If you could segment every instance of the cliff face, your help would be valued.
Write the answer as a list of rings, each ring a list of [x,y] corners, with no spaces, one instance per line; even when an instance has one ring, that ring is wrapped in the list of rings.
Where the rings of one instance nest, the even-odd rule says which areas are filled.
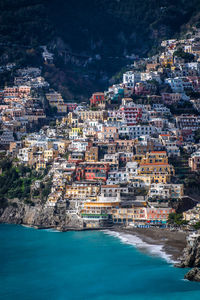
[[[83,224],[82,220],[75,215],[67,214],[66,212],[66,208],[48,208],[41,205],[31,206],[24,204],[19,203],[16,208],[10,205],[4,209],[0,208],[0,223],[22,224],[26,225],[33,226],[40,228],[57,228],[61,230],[76,229],[83,229]]]
[[[196,281],[200,282],[200,269],[196,268],[194,268],[188,272],[184,277],[186,279],[192,281]]]
[[[189,238],[188,243],[184,251],[183,255],[180,259],[180,263],[176,264],[175,266],[183,268],[193,268],[185,274],[184,278],[191,281],[200,281],[200,236],[195,237],[197,238],[190,239]]]
[[[200,267],[200,236],[195,239],[194,239],[193,243],[189,243],[188,241],[188,244],[184,251],[183,257],[181,258],[181,262],[180,267],[191,267],[189,268],[196,267]]]

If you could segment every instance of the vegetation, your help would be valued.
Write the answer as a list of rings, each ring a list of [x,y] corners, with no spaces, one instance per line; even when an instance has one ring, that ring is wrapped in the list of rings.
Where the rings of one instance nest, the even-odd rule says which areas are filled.
[[[194,114],[198,115],[199,114],[197,110],[194,108],[192,103],[188,101],[180,101],[182,102],[175,103],[171,105],[166,106],[170,109],[170,110],[173,115],[177,115],[186,114],[186,113],[189,114]]]
[[[200,228],[200,222],[198,222],[192,226],[197,230],[199,230]]]
[[[4,209],[8,206],[8,202],[7,199],[3,198],[0,198],[0,209]]]
[[[45,184],[43,182],[41,187],[42,189],[42,201],[45,202],[46,202],[47,198],[51,191],[52,181],[50,178]]]
[[[178,225],[178,226],[182,225],[186,225],[187,223],[187,221],[183,220],[183,215],[181,214],[175,213],[171,213],[170,215],[169,213],[168,222],[169,224],[174,225]]]
[[[179,183],[185,183],[186,178],[190,178],[188,177],[191,176],[192,173],[190,168],[188,165],[189,154],[181,148],[180,150],[181,152],[179,157],[170,157],[169,159],[169,163],[173,165],[175,169],[176,179]]]
[[[14,166],[14,165],[9,159],[5,158],[0,161],[0,169],[2,170],[2,174],[0,176],[0,199],[12,199],[17,198],[23,200],[30,201],[31,199],[31,184],[36,180],[40,180],[45,176],[46,172],[46,170],[43,171],[45,172],[37,172],[23,165]],[[44,187],[44,197],[48,196],[48,194],[50,182],[48,182]],[[6,200],[1,200],[1,205],[6,202],[4,201]]]
[[[148,193],[148,189],[142,188],[136,188],[134,191],[134,195],[137,196],[146,196]]]
[[[176,177],[172,179],[177,183],[181,183],[184,184],[184,194],[195,198],[199,198],[200,190],[200,172],[192,172],[191,169],[188,164],[189,154],[182,149],[181,148],[181,153],[180,157],[172,158],[169,159],[169,162],[174,166],[175,170]]]
[[[184,52],[185,51],[181,48],[178,49],[178,50],[174,52],[174,57],[178,57],[184,59],[185,63],[188,63],[194,60],[194,56],[193,54]]]
[[[30,188],[31,180],[29,176],[30,174],[30,169],[26,167],[22,166],[18,167],[14,167],[10,161],[8,160],[4,160],[0,162],[0,165],[2,169],[2,174],[0,177],[0,197],[4,197],[12,199],[13,198],[17,198],[21,199],[28,198],[30,194]]]
[[[185,185],[185,194],[188,195],[193,195],[199,197],[200,191],[200,172],[192,172],[191,174],[186,177],[184,181]]]
[[[194,140],[195,138],[195,143],[199,143],[200,139],[200,129],[199,129],[195,131]]]
[[[51,86],[61,92],[66,100],[80,99],[80,96],[87,97],[92,92],[102,88],[108,84],[108,79],[124,66],[134,62],[129,58],[133,53],[143,57],[148,53],[153,54],[157,52],[161,40],[178,36],[181,26],[190,22],[195,15],[197,24],[199,21],[198,14],[200,10],[200,0],[193,0],[189,1],[181,0],[174,1],[170,0],[161,1],[153,0],[149,1],[125,0],[121,1],[111,0],[66,0],[49,1],[43,0],[2,0],[0,4],[0,62],[3,66],[10,62],[16,62],[16,67],[23,66],[42,66],[45,78],[50,82]],[[49,50],[55,54],[53,63],[44,63],[41,54],[41,45],[47,45]],[[13,73],[6,71],[0,74],[0,81],[2,85],[10,83]],[[183,56],[186,60],[190,60],[191,56],[182,52],[177,54]],[[113,79],[118,81],[121,74],[117,74]]]

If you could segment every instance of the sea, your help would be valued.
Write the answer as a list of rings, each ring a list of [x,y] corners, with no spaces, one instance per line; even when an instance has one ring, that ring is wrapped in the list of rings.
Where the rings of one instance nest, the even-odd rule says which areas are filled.
[[[63,233],[52,230],[41,230],[15,225],[0,225],[0,300],[48,300],[95,299],[122,300],[131,299],[136,300],[153,299],[166,300],[183,300],[187,299],[200,300],[200,283],[184,280],[185,269],[174,268],[171,260],[162,250],[161,246],[154,246],[144,243],[137,237],[121,233],[115,233],[108,231],[90,231],[68,232]]]

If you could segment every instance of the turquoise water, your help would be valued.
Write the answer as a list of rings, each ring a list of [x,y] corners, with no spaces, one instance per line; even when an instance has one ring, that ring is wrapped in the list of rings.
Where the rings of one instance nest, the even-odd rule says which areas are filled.
[[[45,299],[67,300],[74,299],[135,299],[156,299],[163,300],[167,299],[171,300],[200,299],[200,283],[196,283],[182,280],[186,270],[174,268],[162,259],[157,257],[153,257],[140,252],[132,246],[121,243],[119,239],[105,234],[102,232],[69,232],[63,233],[44,230],[38,230],[12,225],[0,225],[0,299],[16,299],[20,300]]]

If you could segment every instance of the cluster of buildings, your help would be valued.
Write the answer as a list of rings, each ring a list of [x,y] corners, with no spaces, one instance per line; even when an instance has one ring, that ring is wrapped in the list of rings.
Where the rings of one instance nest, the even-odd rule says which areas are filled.
[[[8,153],[17,157],[19,161],[39,171],[48,167],[49,173],[52,178],[51,192],[45,205],[50,208],[54,208],[61,203],[66,205],[67,214],[73,215],[82,220],[85,227],[92,228],[104,227],[113,224],[148,227],[153,226],[166,226],[169,214],[176,211],[171,207],[171,202],[182,198],[184,194],[184,186],[177,180],[174,166],[169,162],[181,156],[182,147],[191,155],[188,164],[192,171],[198,171],[200,167],[200,151],[194,141],[196,131],[200,129],[200,119],[198,105],[200,101],[200,45],[196,36],[190,39],[162,41],[163,53],[149,59],[142,59],[135,62],[131,69],[123,74],[123,82],[109,87],[107,91],[94,93],[88,103],[66,103],[60,94],[49,89],[45,94],[46,99],[51,107],[55,107],[62,118],[57,119],[55,127],[45,126],[38,132],[26,135],[21,142],[20,148],[14,147],[13,140],[9,142]],[[27,84],[22,86],[23,78],[28,76],[25,70],[21,70],[21,79],[15,79],[16,87],[6,88],[1,92],[2,98],[1,121],[10,123],[13,119],[19,121],[28,116],[27,109],[31,110],[35,117],[45,117],[44,111],[36,105],[37,101],[31,96],[32,84]],[[174,115],[170,108],[175,104],[190,103],[194,108],[194,113],[180,114]],[[191,62],[175,53],[180,53],[180,47],[184,53],[193,54],[188,58]],[[36,74],[34,85],[38,82],[40,74]],[[1,139],[5,138],[3,132]],[[144,71],[141,72],[141,65]]]
[[[189,224],[193,225],[197,223],[200,223],[200,204],[198,203],[195,207],[183,213],[183,217],[185,221],[189,222]]]
[[[5,86],[3,90],[0,90],[0,128],[1,132],[0,139],[0,145],[1,149],[7,149],[11,146],[12,147],[18,145],[19,148],[21,144],[21,139],[35,126],[46,119],[46,115],[42,97],[38,92],[39,89],[44,87],[48,88],[48,84],[41,75],[41,70],[37,68],[26,68],[17,70],[13,86]]]
[[[58,114],[65,114],[76,108],[77,104],[73,103],[65,103],[61,95],[49,87],[49,83],[45,81],[44,77],[41,76],[41,69],[37,68],[30,67],[22,69],[18,69],[15,71],[16,75],[12,86],[5,86],[4,89],[0,90],[0,149],[13,149],[21,147],[21,141],[29,132],[33,132],[38,128],[47,123],[48,110],[55,107]]]
[[[170,111],[162,104],[145,105],[137,104],[130,98],[122,98],[119,107],[114,110],[105,108],[95,109],[83,104],[78,104],[71,108],[67,115],[57,121],[55,127],[44,126],[38,133],[29,134],[23,139],[21,148],[15,153],[19,161],[37,170],[49,168],[49,173],[52,177],[52,187],[46,205],[53,208],[61,203],[66,203],[68,214],[73,214],[82,219],[86,227],[103,227],[112,224],[142,226],[166,226],[168,215],[175,211],[169,204],[171,199],[180,199],[183,195],[183,185],[174,182],[175,172],[174,167],[169,162],[169,157],[180,156],[180,146],[182,142],[176,131],[176,126],[167,120],[171,115]],[[95,93],[92,98],[96,97]]]

